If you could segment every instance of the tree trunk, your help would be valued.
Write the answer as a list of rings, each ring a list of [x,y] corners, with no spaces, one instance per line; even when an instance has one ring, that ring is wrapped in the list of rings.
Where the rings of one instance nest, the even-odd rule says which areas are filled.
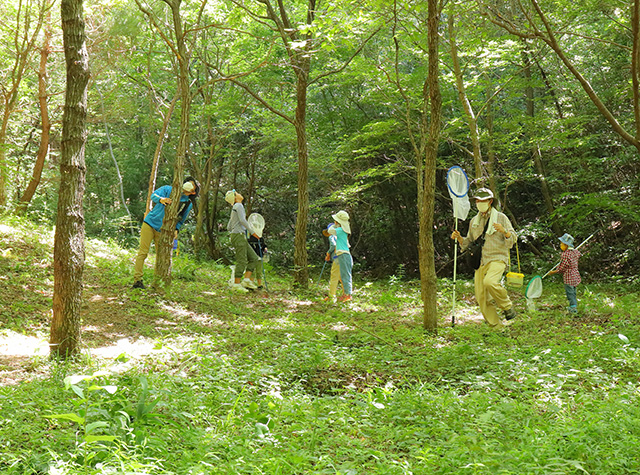
[[[459,99],[464,109],[468,124],[473,150],[475,177],[478,184],[482,185],[485,180],[482,171],[482,156],[476,115],[466,93],[463,76],[458,57],[454,26],[454,15],[450,14],[448,23],[449,29],[450,46],[453,68]]]
[[[180,95],[176,95],[171,102],[168,110],[163,118],[163,123],[161,131],[159,135],[154,154],[148,187],[148,191],[145,210],[145,217],[151,210],[151,196],[156,187],[157,172],[159,165],[159,159],[167,132],[169,124],[171,118],[177,101]]]
[[[85,39],[85,26],[83,18],[83,0],[62,0],[61,13],[64,47],[67,75],[66,80],[67,84],[63,120],[60,166],[61,177],[54,247],[54,273],[53,316],[50,335],[50,350],[52,355],[64,358],[77,355],[80,348],[80,310],[82,298],[82,281],[84,265],[84,227],[83,198],[85,182],[85,159],[87,100],[87,86],[89,78],[89,67]]]
[[[179,67],[178,84],[181,104],[180,133],[174,166],[174,175],[171,196],[172,203],[166,209],[156,251],[155,288],[161,291],[166,291],[171,284],[172,258],[172,247],[176,225],[178,220],[177,214],[180,204],[180,198],[182,194],[182,187],[183,173],[188,143],[190,103],[191,101],[189,85],[189,60],[180,13],[181,0],[164,0],[171,7],[178,52],[178,63]]]
[[[441,110],[442,101],[439,83],[438,31],[440,12],[438,0],[428,0],[428,19],[427,24],[428,46],[428,75],[423,92],[423,101],[429,105],[429,116],[428,129],[423,132],[427,134],[424,161],[422,169],[423,177],[421,181],[422,188],[419,192],[419,225],[419,257],[421,280],[421,295],[423,303],[423,328],[428,331],[437,332],[437,282],[434,257],[433,227],[434,215],[436,172],[436,161],[440,134]]]
[[[540,181],[543,198],[548,216],[553,216],[555,209],[551,191],[547,181],[542,155],[540,148],[535,139],[532,143],[531,155],[534,163],[535,169]],[[534,89],[532,83],[531,62],[527,51],[523,49],[522,54],[524,67],[523,70],[526,82],[525,93],[526,115],[534,122],[535,115]],[[559,225],[553,220],[551,224],[553,230],[556,235],[562,235]]]
[[[308,176],[308,153],[306,129],[306,111],[308,70],[309,66],[308,62],[303,62],[308,69],[297,72],[297,101],[294,126],[296,131],[298,158],[298,204],[294,243],[294,276],[295,284],[303,288],[307,289],[309,276],[308,265],[307,236],[309,205]]]
[[[32,18],[33,12],[29,7],[18,10],[12,43],[16,47],[15,58],[7,76],[9,80],[0,88],[2,103],[0,107],[3,111],[0,123],[0,208],[4,208],[7,204],[7,168],[6,157],[7,139],[9,120],[20,94],[20,87],[23,77],[31,56],[35,48],[36,41],[43,23],[45,15],[50,7],[43,2],[39,7],[36,19]]]
[[[13,214],[20,215],[24,215],[31,201],[40,182],[44,165],[49,149],[49,141],[51,125],[48,112],[47,75],[47,62],[51,50],[50,43],[52,35],[52,30],[50,22],[50,11],[47,18],[38,74],[39,94],[39,103],[41,115],[42,131],[40,140],[40,144],[30,182],[15,209]]]

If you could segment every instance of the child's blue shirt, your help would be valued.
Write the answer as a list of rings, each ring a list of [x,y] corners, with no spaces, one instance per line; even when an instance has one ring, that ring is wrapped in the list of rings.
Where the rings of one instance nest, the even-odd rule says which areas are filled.
[[[350,253],[349,249],[349,245],[348,238],[349,234],[344,231],[341,227],[333,225],[328,230],[329,234],[336,236],[336,254]]]

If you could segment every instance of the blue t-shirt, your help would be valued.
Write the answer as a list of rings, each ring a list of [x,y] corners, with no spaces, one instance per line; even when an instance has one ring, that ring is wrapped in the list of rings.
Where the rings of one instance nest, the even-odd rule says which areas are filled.
[[[160,232],[165,214],[165,205],[159,202],[161,198],[169,198],[171,194],[172,188],[170,185],[164,185],[152,193],[151,200],[153,201],[154,205],[152,209],[143,220],[156,231]],[[176,225],[176,229],[179,230],[185,222],[192,207],[189,197],[183,194],[180,196],[180,203],[190,202],[186,206],[186,208],[182,216],[178,221]]]
[[[344,231],[342,227],[333,225],[328,230],[329,234],[335,235],[337,239],[336,246],[336,254],[350,253],[349,249],[349,245],[348,238],[349,234]]]

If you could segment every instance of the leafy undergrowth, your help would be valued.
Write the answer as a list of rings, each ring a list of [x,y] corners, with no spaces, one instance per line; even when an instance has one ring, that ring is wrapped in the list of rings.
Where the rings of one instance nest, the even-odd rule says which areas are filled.
[[[83,315],[83,359],[75,362],[51,362],[46,355],[52,290],[52,233],[24,222],[0,222],[0,296],[0,474],[322,474],[623,474],[640,472],[640,428],[638,288],[588,284],[580,286],[580,317],[567,316],[562,287],[549,281],[537,309],[528,312],[520,291],[511,292],[520,316],[501,332],[485,326],[473,303],[471,282],[458,281],[455,327],[451,327],[451,282],[441,280],[439,310],[442,316],[437,337],[422,332],[419,284],[394,278],[377,283],[357,280],[353,303],[328,306],[323,300],[326,282],[307,291],[291,291],[291,279],[267,270],[267,290],[241,295],[227,290],[228,269],[211,262],[197,263],[182,255],[174,261],[174,284],[168,296],[130,288],[134,252],[100,241],[88,240]]]

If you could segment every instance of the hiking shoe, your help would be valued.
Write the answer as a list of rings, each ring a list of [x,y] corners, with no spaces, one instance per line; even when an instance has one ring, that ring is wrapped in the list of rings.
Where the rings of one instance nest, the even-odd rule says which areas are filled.
[[[249,291],[244,287],[244,286],[239,283],[235,283],[230,286],[230,288],[231,290],[236,291],[241,293],[245,293]]]
[[[145,287],[142,281],[143,280],[139,280],[135,282],[134,283],[132,286],[133,289],[144,289]]]
[[[517,315],[513,307],[508,310],[506,310],[504,311],[504,315],[507,321],[514,319]]]
[[[246,289],[252,290],[256,290],[258,288],[256,284],[254,282],[247,278],[245,278],[241,281],[241,285]]]

